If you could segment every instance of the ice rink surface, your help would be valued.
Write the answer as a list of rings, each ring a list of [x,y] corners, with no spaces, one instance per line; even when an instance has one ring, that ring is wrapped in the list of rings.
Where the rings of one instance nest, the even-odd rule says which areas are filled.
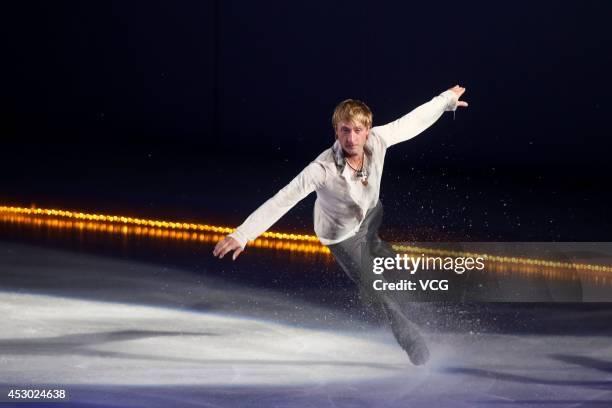
[[[9,243],[0,243],[1,290],[0,379],[3,389],[53,387],[66,389],[70,396],[69,404],[20,403],[15,406],[148,407],[408,407],[481,407],[497,406],[612,407],[612,308],[575,309],[564,307],[551,314],[550,309],[539,313],[551,330],[450,330],[424,329],[432,351],[432,360],[425,367],[413,367],[386,327],[355,319],[350,310],[334,310],[286,296],[280,291],[241,285],[203,274],[153,264]],[[498,314],[504,320],[513,314]]]

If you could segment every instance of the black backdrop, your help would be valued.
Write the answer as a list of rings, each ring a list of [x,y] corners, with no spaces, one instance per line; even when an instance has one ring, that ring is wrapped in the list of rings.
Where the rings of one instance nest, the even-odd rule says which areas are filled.
[[[392,148],[387,157],[382,197],[390,215],[389,231],[397,230],[398,236],[441,237],[446,234],[459,239],[608,240],[611,223],[607,214],[610,179],[610,113],[612,97],[606,73],[612,72],[612,36],[608,28],[612,7],[608,1],[487,4],[459,2],[264,2],[229,1],[207,2],[61,2],[25,2],[2,13],[3,40],[0,199],[8,204],[70,207],[184,218],[234,225],[287,182],[334,139],[329,119],[336,103],[348,97],[363,99],[373,109],[375,126],[390,121],[457,83],[467,87],[468,109],[458,111],[454,121],[450,113],[415,139]],[[311,232],[311,197],[280,222],[278,227]]]

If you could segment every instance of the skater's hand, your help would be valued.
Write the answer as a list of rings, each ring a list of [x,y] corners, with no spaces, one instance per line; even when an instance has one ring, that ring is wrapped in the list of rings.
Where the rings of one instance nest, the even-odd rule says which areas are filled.
[[[232,260],[235,260],[243,250],[238,241],[232,237],[228,236],[219,241],[216,245],[213,251],[214,257],[219,256],[219,260],[230,251],[234,251],[232,258]]]
[[[467,89],[458,85],[457,85],[449,89],[450,90],[454,92],[457,96],[459,99],[466,90]],[[467,107],[468,105],[469,104],[465,101],[458,101],[457,104],[458,107]]]

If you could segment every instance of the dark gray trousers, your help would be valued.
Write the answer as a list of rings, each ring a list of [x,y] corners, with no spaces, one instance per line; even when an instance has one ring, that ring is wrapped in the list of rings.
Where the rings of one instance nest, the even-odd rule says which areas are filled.
[[[373,288],[373,282],[378,279],[386,280],[383,275],[373,274],[373,258],[378,257],[395,257],[396,253],[389,244],[378,237],[378,230],[382,223],[383,215],[383,206],[379,200],[377,205],[367,212],[364,220],[355,236],[336,244],[327,245],[335,259],[352,281],[358,285],[362,300],[366,308],[381,307],[386,317],[395,329],[394,325],[402,325],[403,321],[407,320],[402,311],[396,295],[389,291],[378,291]]]

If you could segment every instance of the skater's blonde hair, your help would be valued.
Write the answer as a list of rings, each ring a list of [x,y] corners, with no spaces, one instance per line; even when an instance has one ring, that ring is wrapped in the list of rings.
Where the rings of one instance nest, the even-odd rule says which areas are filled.
[[[335,131],[338,124],[342,121],[354,123],[360,123],[368,129],[370,129],[372,125],[372,113],[369,107],[361,101],[352,99],[346,99],[338,104],[335,109],[332,118],[332,125]]]

